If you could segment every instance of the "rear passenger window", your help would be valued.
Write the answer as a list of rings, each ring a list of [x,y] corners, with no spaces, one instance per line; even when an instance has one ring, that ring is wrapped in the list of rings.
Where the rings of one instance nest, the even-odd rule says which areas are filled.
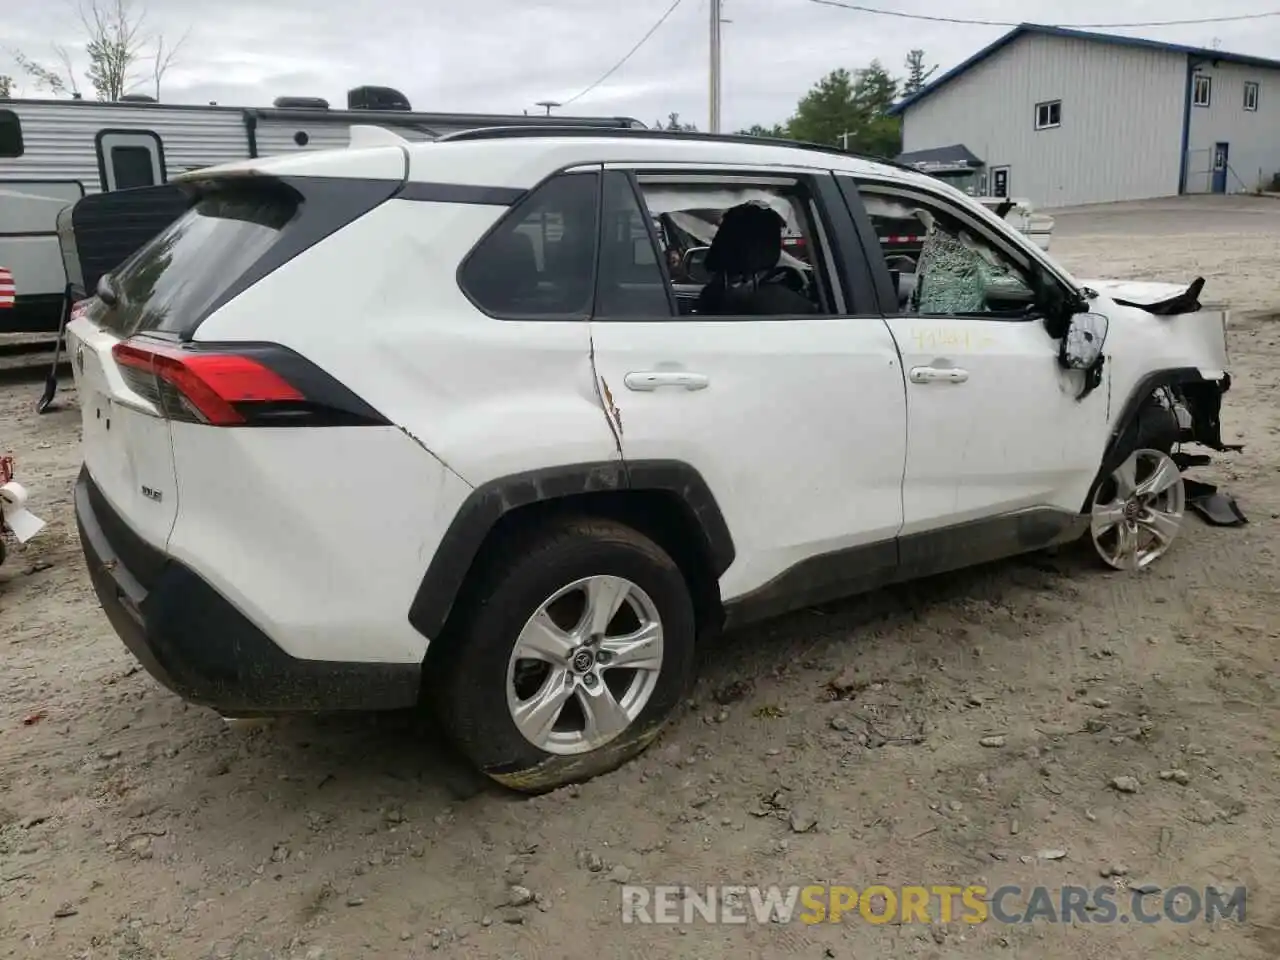
[[[611,171],[604,174],[599,282],[594,315],[599,318],[623,319],[656,318],[674,315],[657,249],[629,176],[619,171]]]
[[[820,252],[817,207],[806,180],[794,176],[764,177],[756,184],[735,173],[690,175],[686,182],[674,175],[638,172],[635,177],[647,216],[652,219],[679,316],[835,316],[835,288]]]
[[[20,122],[18,116],[11,110],[0,110],[0,158],[17,158],[23,155],[24,147]]]
[[[485,312],[496,317],[518,319],[586,319],[591,313],[594,286],[599,206],[599,176],[594,173],[561,174],[545,183],[521,202],[476,247],[463,264],[459,279],[464,292]]]

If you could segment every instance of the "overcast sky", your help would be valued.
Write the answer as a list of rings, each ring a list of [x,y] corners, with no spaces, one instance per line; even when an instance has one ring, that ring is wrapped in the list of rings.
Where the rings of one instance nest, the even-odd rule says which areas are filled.
[[[147,26],[174,39],[191,30],[179,60],[166,77],[161,99],[174,102],[267,105],[277,96],[321,96],[343,107],[347,88],[362,84],[388,85],[405,92],[416,110],[519,113],[546,99],[564,101],[575,96],[621,58],[671,4],[667,0],[152,0],[146,5]],[[896,73],[910,48],[925,48],[929,61],[948,68],[1000,35],[1005,28],[917,22],[830,8],[807,0],[724,0],[723,55],[723,126],[727,129],[785,120],[799,98],[823,73],[838,67],[857,68],[877,57]],[[709,0],[685,1],[626,66],[564,113],[634,116],[648,123],[673,111],[706,129]],[[1180,19],[1266,10],[1273,0],[1025,0],[867,0],[870,5],[918,13],[1064,24]],[[19,96],[43,95],[21,76],[7,47],[17,47],[35,59],[48,58],[51,43],[82,44],[71,0],[0,0],[4,24],[0,42],[0,72],[17,76]],[[1280,17],[1261,21],[1113,31],[1163,40],[1264,56],[1280,56]]]

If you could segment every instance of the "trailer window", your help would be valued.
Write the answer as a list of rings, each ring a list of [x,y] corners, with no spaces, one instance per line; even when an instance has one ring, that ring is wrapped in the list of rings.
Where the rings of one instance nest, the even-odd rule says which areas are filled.
[[[155,185],[153,154],[150,149],[140,146],[116,146],[111,148],[110,155],[116,189],[121,190]]]
[[[21,126],[18,116],[11,110],[0,110],[0,158],[16,158],[23,156],[24,148]]]

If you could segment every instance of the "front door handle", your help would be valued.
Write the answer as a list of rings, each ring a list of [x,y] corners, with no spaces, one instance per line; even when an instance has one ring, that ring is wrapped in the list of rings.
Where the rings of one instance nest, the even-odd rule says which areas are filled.
[[[957,384],[966,382],[969,376],[968,371],[960,368],[945,368],[924,366],[910,368],[910,379],[912,383],[920,384],[937,383],[953,383]]]
[[[691,391],[705,389],[709,384],[709,378],[704,374],[672,370],[658,370],[654,371],[640,371],[628,372],[624,377],[624,383],[627,388],[634,391],[653,391],[663,387],[678,387]]]

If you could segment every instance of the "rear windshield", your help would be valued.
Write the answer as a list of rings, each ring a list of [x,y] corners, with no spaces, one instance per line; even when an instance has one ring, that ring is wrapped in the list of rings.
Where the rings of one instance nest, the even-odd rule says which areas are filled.
[[[119,301],[114,310],[96,311],[96,321],[125,337],[143,331],[178,334],[188,331],[216,300],[234,284],[276,241],[297,210],[297,200],[283,191],[223,190],[206,195],[111,274],[111,285]]]

